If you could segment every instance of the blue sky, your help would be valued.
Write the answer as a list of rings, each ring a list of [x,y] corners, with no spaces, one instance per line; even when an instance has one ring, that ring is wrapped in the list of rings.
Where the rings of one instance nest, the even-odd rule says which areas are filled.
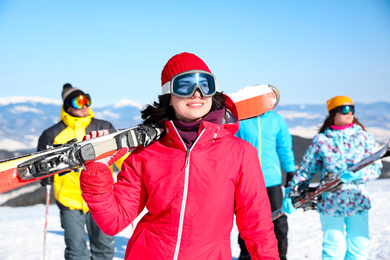
[[[9,0],[0,0],[0,79],[1,97],[22,96],[38,96],[47,98],[60,99],[62,85],[67,82],[91,94],[93,105],[111,105],[122,99],[129,99],[143,104],[155,101],[161,90],[160,76],[163,67],[170,57],[184,51],[194,53],[204,60],[218,80],[219,88],[228,94],[246,86],[257,84],[272,84],[281,91],[281,104],[325,104],[326,100],[337,95],[348,95],[356,102],[390,101],[390,0],[360,0],[232,1],[141,1]]]

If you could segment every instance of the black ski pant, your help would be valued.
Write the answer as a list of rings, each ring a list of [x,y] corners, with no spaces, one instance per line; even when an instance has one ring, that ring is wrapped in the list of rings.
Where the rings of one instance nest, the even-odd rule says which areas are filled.
[[[278,243],[279,255],[281,260],[287,260],[287,245],[288,247],[287,238],[288,228],[287,217],[285,214],[274,221],[274,230]],[[280,184],[275,186],[267,187],[267,191],[271,206],[271,210],[274,211],[282,207],[283,194],[282,189]],[[238,240],[242,255],[250,255],[246,248],[244,240],[241,238],[239,233]]]

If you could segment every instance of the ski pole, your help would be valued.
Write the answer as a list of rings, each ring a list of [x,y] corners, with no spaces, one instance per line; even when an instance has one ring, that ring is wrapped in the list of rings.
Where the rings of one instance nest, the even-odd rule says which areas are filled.
[[[50,197],[51,185],[46,185],[46,212],[45,217],[44,234],[43,251],[43,260],[45,260],[46,250],[46,237],[47,231],[48,219],[48,215],[50,203]]]

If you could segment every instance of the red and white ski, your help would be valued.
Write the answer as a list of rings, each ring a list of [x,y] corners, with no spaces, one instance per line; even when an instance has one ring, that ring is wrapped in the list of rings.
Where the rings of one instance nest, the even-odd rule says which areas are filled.
[[[0,161],[0,193],[5,192],[49,176],[59,173],[63,173],[74,170],[95,160],[103,158],[112,155],[118,150],[125,147],[130,150],[141,145],[146,145],[153,140],[158,140],[163,132],[163,128],[157,126],[143,125],[139,125],[134,127],[121,130],[114,133],[79,142],[72,141],[62,145],[52,147],[46,150]]]
[[[249,86],[234,93],[227,95],[232,99],[236,106],[239,118],[239,120],[243,120],[247,119],[261,115],[270,110],[276,107],[279,102],[280,98],[280,94],[278,90],[273,86],[264,84],[262,85]]]

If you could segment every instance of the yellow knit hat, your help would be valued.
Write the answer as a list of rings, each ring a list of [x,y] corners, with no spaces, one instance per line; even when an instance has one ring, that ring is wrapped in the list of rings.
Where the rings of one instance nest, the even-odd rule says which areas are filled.
[[[351,103],[353,106],[353,104],[352,100],[348,97],[344,96],[337,96],[330,99],[327,102],[327,110],[330,111],[339,106],[340,106],[345,103]]]

